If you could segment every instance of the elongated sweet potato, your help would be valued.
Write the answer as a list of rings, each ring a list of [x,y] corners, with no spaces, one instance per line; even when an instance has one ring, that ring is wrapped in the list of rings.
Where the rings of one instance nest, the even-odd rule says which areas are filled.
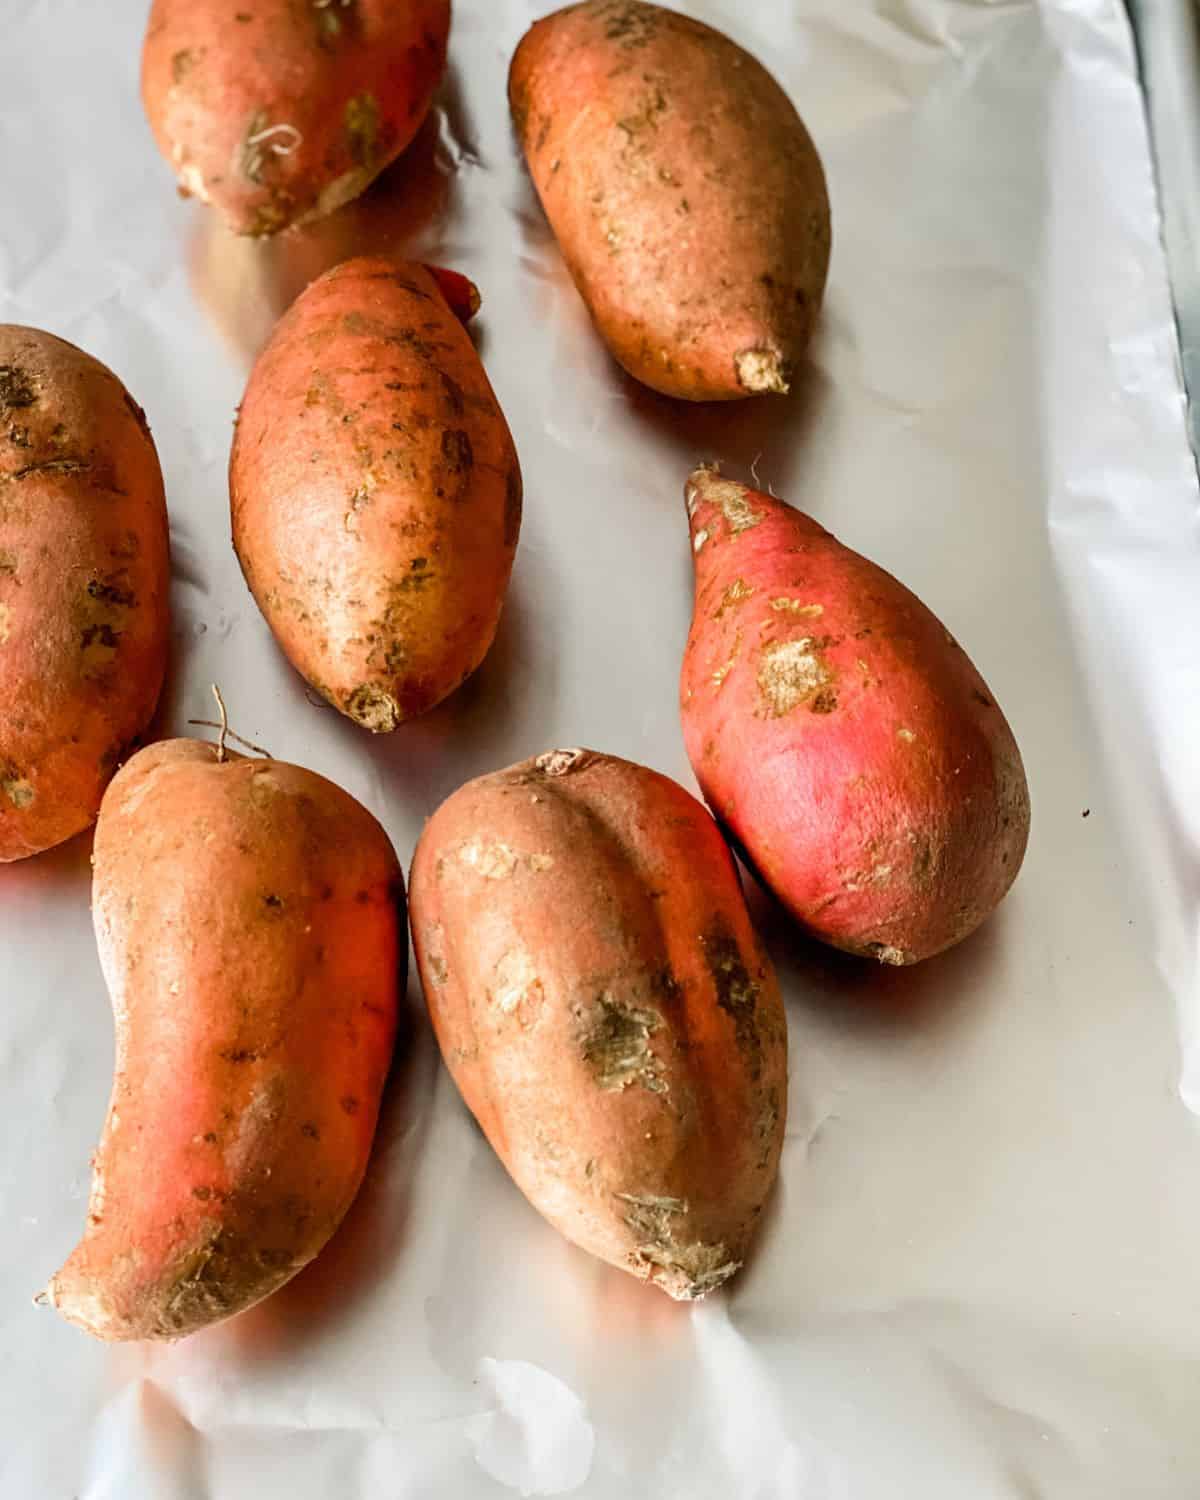
[[[763,66],[728,38],[697,21],[640,0],[587,0],[534,23],[513,58],[509,87],[513,118],[539,195],[572,276],[611,352],[631,375],[664,394],[695,400],[724,400],[786,390],[809,338],[822,300],[830,252],[830,214],[823,169],[812,141],[788,97]]]
[[[254,368],[243,403],[229,469],[234,543],[250,588],[286,655],[313,686],[346,715],[372,731],[389,731],[444,699],[479,665],[494,640],[518,540],[522,497],[519,464],[506,423],[471,341],[445,299],[445,288],[465,315],[479,303],[469,282],[421,267],[362,258],[345,263],[314,282],[285,316]]]
[[[427,1003],[447,1066],[501,1160],[532,1204],[565,1236],[591,1253],[684,1299],[703,1296],[737,1271],[777,1171],[786,1111],[786,1025],[774,973],[752,930],[733,862],[711,818],[694,798],[662,775],[625,761],[583,750],[559,750],[470,783],[444,803],[424,830],[414,858],[410,895],[413,938]]]
[[[151,720],[164,677],[169,641],[168,528],[161,469],[144,413],[113,373],[77,347],[36,329],[0,324],[0,862],[24,858],[57,844],[91,825],[116,766]]]
[[[331,211],[358,195],[410,142],[422,123],[445,67],[451,0],[153,0],[142,58],[142,93],[146,113],[160,149],[176,173],[182,190],[214,204],[237,233],[266,235]]]
[[[93,908],[101,963],[112,999],[117,1037],[115,1080],[103,1135],[93,1162],[92,1189],[84,1237],[42,1296],[64,1316],[102,1339],[175,1339],[242,1310],[282,1285],[322,1249],[353,1202],[367,1162],[392,1046],[405,960],[402,876],[387,836],[370,814],[339,788],[307,770],[272,760],[220,759],[215,746],[178,739],[148,747],[121,769],[105,796],[96,833]]]
[[[972,932],[1003,898],[1019,871],[1029,833],[1029,797],[1021,757],[1004,715],[963,650],[927,608],[899,582],[783,502],[701,469],[686,487],[696,573],[695,612],[682,670],[682,719],[688,754],[711,808],[741,844],[762,880],[812,934],[836,947],[898,965],[912,963],[947,948]]]

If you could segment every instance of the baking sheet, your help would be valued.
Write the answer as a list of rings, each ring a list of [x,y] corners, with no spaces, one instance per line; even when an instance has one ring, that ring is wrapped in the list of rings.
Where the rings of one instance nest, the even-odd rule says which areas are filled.
[[[366,1185],[344,1228],[314,1267],[257,1310],[173,1348],[104,1349],[28,1301],[76,1240],[110,1075],[112,1030],[89,925],[87,839],[0,873],[0,1494],[6,1500],[578,1496],[836,1500],[1177,1500],[1200,1493],[1199,1141],[1184,1101],[1200,1101],[1196,1038],[1200,888],[1200,519],[1145,123],[1127,19],[1116,0],[685,0],[767,59],[799,104],[829,167],[836,244],[826,314],[796,399],[712,410],[680,408],[625,381],[592,336],[519,164],[505,113],[504,70],[536,0],[457,0],[448,88],[410,156],[339,220],[276,246],[229,241],[200,207],[177,202],[141,117],[135,75],[146,6],[134,0],[0,0],[0,318],[44,325],[109,361],[149,411],[167,477],[174,547],[175,660],[161,730],[206,717],[215,679],[241,733],[344,784],[384,820],[406,862],[423,819],[463,779],[558,744],[593,744],[691,781],[676,719],[676,676],[691,607],[682,480],[701,456],[768,483],[906,580],[965,644],[1004,705],[1024,750],[1034,798],[1034,835],[1022,879],[997,918],[957,951],[912,971],[875,970],[801,944],[759,896],[754,901],[788,994],[792,1041],[790,1124],[780,1184],[754,1261],[728,1294],[682,1308],[565,1246],[523,1202],[462,1110],[414,1002]],[[288,300],[327,263],[369,248],[443,260],[478,279],[486,302],[476,335],[522,452],[528,507],[510,604],[487,665],[448,705],[382,742],[310,704],[251,604],[229,545],[225,472],[233,412],[253,353]]]

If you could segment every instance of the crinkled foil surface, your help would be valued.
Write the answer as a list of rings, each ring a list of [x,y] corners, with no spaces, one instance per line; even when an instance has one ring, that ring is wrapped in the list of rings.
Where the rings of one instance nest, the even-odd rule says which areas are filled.
[[[176,1346],[105,1349],[30,1301],[77,1238],[111,1071],[111,1019],[89,925],[89,839],[0,872],[0,1494],[7,1500],[385,1500],[563,1494],[610,1500],[1182,1500],[1200,1493],[1200,1142],[1196,1137],[1200,859],[1200,519],[1149,145],[1129,26],[1118,0],[680,0],[763,56],[792,93],[825,157],[835,212],[835,254],[824,320],[796,396],[713,410],[672,405],[621,377],[592,333],[522,168],[506,116],[505,68],[535,0],[457,0],[450,77],[417,144],[365,199],[309,233],[265,245],[230,240],[199,205],[178,201],[143,120],[136,79],[146,6],[137,0],[0,0],[0,318],[48,327],[108,361],[148,410],[167,477],[174,561],[174,662],[158,728],[208,717],[216,680],[243,735],[340,782],[384,820],[406,864],[424,817],[464,779],[559,744],[594,746],[648,763],[692,785],[677,723],[677,672],[691,607],[682,482],[698,457],[772,486],[915,588],[966,646],[1004,706],[1024,750],[1034,798],[1034,835],[1021,881],[995,920],[952,954],[908,972],[873,969],[803,945],[757,894],[754,906],[786,986],[792,1037],[790,1122],[780,1181],[753,1262],[725,1295],[683,1307],[567,1247],[521,1199],[457,1100],[411,985],[412,1024],[395,1069],[367,1182],[344,1228],[312,1268],[257,1310]],[[247,594],[229,543],[226,466],[234,413],[251,360],[282,309],[320,269],[361,249],[435,259],[470,273],[485,295],[476,337],[519,444],[527,483],[526,522],[504,626],[485,667],[448,704],[378,741],[309,702]]]

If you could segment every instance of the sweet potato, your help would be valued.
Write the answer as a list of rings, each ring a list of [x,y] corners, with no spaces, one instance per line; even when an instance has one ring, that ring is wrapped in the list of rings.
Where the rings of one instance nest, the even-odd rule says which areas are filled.
[[[423,267],[360,258],[335,268],[312,285],[288,312],[253,369],[241,411],[229,469],[234,541],[247,582],[284,652],[312,686],[349,717],[372,731],[389,731],[444,699],[481,663],[496,633],[520,528],[522,479],[511,436],[473,345],[443,296],[436,274]],[[454,283],[451,293],[469,311],[470,293]]]
[[[686,486],[696,573],[695,611],[682,669],[681,696],[685,741],[697,778],[715,814],[740,843],[760,878],[810,933],[835,947],[897,965],[910,964],[952,946],[973,931],[999,903],[1017,875],[1027,843],[1030,811],[1025,774],[1015,739],[994,697],[959,645],[929,610],[899,582],[783,502],[701,468]]]
[[[101,964],[112,999],[117,1037],[115,1078],[104,1131],[95,1157],[86,1232],[42,1297],[64,1316],[102,1339],[176,1339],[240,1311],[276,1290],[321,1250],[348,1210],[364,1174],[392,1047],[405,961],[402,876],[387,836],[371,815],[342,790],[309,771],[276,761],[240,759],[196,740],[174,740],[144,749],[121,769],[105,796],[96,832],[93,907]]]
[[[0,861],[18,860],[58,844],[93,823],[106,783],[153,715],[164,677],[169,641],[168,528],[161,469],[144,413],[113,373],[77,347],[37,329],[0,324]]]
[[[441,806],[421,835],[411,873],[410,905],[413,935],[425,996],[446,1064],[493,1147],[527,1198],[566,1237],[589,1252],[683,1300],[703,1296],[737,1271],[776,1174],[786,1111],[786,1025],[775,977],[751,927],[733,861],[711,817],[677,784],[641,766],[586,750],[559,750],[467,784]]]
[[[613,356],[637,379],[667,395],[694,400],[730,400],[765,392],[785,393],[811,333],[822,300],[830,252],[830,212],[822,164],[791,101],[762,65],[726,36],[681,14],[636,0],[588,0],[536,22],[514,54],[509,85],[512,116],[541,201],[573,278]]]
[[[411,142],[426,115],[445,66],[451,0],[153,0],[142,57],[142,100],[159,148],[176,173],[182,190],[215,205],[237,234],[266,235],[330,212],[359,194]]]

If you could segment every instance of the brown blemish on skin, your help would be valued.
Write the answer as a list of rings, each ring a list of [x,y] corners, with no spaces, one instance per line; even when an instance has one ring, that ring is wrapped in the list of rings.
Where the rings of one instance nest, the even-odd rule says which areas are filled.
[[[766,717],[781,718],[801,705],[814,699],[831,685],[832,678],[817,653],[817,642],[808,637],[795,640],[772,642],[764,646],[760,654],[757,680],[762,711]],[[818,712],[829,712],[832,708],[821,708]],[[836,707],[836,694],[830,707]]]
[[[374,165],[377,150],[380,116],[378,102],[372,94],[365,92],[349,100],[345,113],[345,128],[351,158],[358,167],[369,169]]]
[[[116,608],[128,608],[136,605],[136,597],[132,591],[101,579],[91,579],[87,585],[86,592],[91,599]]]
[[[897,737],[907,743],[913,743],[916,738],[914,732],[907,728],[903,727],[897,730]]]
[[[11,576],[15,576],[17,571],[17,561],[15,555],[4,551],[0,551],[0,575]]]
[[[10,638],[12,613],[11,608],[4,604],[0,603],[0,645],[5,645]]]
[[[450,472],[456,475],[466,475],[474,467],[474,457],[473,448],[469,434],[463,429],[446,429],[442,435],[441,446],[442,456]]]
[[[340,1105],[342,1109],[347,1115],[354,1116],[359,1112],[360,1106],[360,1101],[354,1096],[346,1095],[340,1101]]]
[[[749,973],[736,940],[729,931],[720,926],[714,926],[700,938],[705,962],[714,983],[718,1005],[734,1022],[736,1044],[746,1060],[753,1079],[761,1073],[761,1040],[758,1033],[757,1006],[762,987]]]
[[[27,809],[35,799],[35,792],[29,781],[20,776],[11,766],[0,777],[0,790],[18,812]]]
[[[658,1012],[622,1002],[603,992],[581,1017],[579,1040],[581,1054],[597,1085],[606,1092],[622,1091],[634,1083],[653,1093],[665,1093],[667,1088],[658,1059],[650,1048],[649,1039],[663,1024]]]
[[[781,613],[787,613],[810,618],[819,618],[824,612],[824,606],[818,603],[803,604],[798,600],[786,597],[780,597],[772,600],[770,606],[772,610]]]
[[[878,959],[880,963],[890,966],[903,966],[910,962],[909,956],[901,949],[892,945],[887,945],[879,943],[868,943],[865,948],[867,954]]]
[[[184,49],[177,52],[172,56],[171,63],[172,80],[175,85],[180,84],[194,65],[195,59],[193,52],[189,49]]]
[[[32,376],[18,367],[11,365],[0,365],[0,409],[14,409],[32,406],[38,399],[37,389]]]
[[[809,711],[818,715],[825,715],[833,713],[838,708],[838,697],[835,690],[827,688],[821,690],[809,703]]]

